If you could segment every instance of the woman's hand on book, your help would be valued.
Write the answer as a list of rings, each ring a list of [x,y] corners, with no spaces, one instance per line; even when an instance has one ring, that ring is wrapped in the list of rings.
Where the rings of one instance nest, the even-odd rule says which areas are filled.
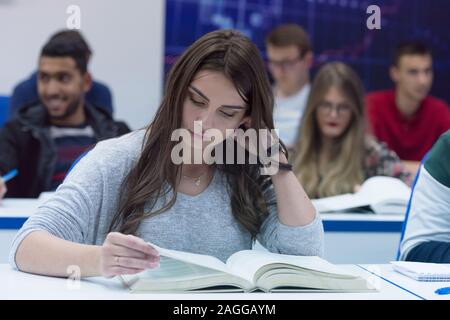
[[[101,255],[100,264],[101,274],[105,277],[112,277],[124,274],[135,274],[143,271],[149,268],[157,268],[159,265],[159,254],[157,250],[140,238],[131,235],[127,235],[116,232],[110,232],[107,236],[101,248]]]

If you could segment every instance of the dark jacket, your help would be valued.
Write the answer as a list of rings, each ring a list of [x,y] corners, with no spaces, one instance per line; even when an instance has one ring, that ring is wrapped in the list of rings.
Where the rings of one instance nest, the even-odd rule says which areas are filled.
[[[56,160],[56,152],[53,140],[50,135],[48,114],[44,107],[39,104],[21,109],[15,118],[6,123],[0,132],[0,174],[3,175],[13,169],[18,169],[19,174],[7,183],[8,191],[6,197],[38,197],[41,192],[50,190],[52,176]],[[130,131],[125,123],[114,121],[107,112],[87,104],[85,107],[87,123],[93,128],[97,141],[116,137],[124,134]]]

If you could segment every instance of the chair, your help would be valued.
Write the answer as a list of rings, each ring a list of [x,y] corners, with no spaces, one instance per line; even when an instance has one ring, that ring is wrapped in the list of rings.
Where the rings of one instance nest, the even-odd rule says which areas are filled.
[[[8,111],[9,109],[9,97],[4,96],[0,96],[0,126],[1,128],[8,119],[9,117]]]
[[[93,148],[92,146],[91,148],[90,148],[85,151],[76,159],[74,161],[71,165],[67,173],[68,174],[69,174],[79,161],[90,152]]]

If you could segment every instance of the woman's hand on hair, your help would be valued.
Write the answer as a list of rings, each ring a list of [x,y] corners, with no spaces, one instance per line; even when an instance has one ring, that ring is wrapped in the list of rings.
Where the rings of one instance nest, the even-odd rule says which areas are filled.
[[[112,277],[124,274],[135,274],[143,271],[149,268],[158,268],[160,258],[157,250],[140,238],[131,235],[127,235],[116,232],[110,232],[107,236],[101,248],[100,268],[102,276],[107,277]]]
[[[259,132],[255,132],[257,136],[263,139],[258,143],[263,143],[258,147],[262,147],[266,150],[272,146],[278,147],[279,139],[263,122],[261,129],[266,130],[266,138],[259,135]],[[247,145],[246,140],[240,138],[240,136],[235,132],[234,138],[240,146],[244,148],[251,153],[257,153],[258,149],[257,141],[250,141],[250,145]],[[238,129],[241,129],[245,131],[249,129],[253,129],[252,124],[250,119],[247,119],[240,125]]]

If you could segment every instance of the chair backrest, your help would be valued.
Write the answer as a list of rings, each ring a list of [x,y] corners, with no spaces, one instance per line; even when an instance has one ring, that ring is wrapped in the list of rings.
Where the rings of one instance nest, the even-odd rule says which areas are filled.
[[[79,161],[91,151],[93,147],[91,147],[89,148],[85,151],[76,159],[74,161],[71,165],[67,173],[67,175],[69,174]]]
[[[0,126],[1,128],[8,119],[9,115],[9,97],[5,96],[0,96]]]
[[[421,169],[426,160],[428,156],[428,152],[422,160],[413,182],[412,188],[405,215],[405,218],[403,223],[402,228],[400,239],[398,247],[396,259],[397,261],[400,259],[401,251],[401,244],[404,238],[407,224],[411,208],[411,205],[416,185],[418,181],[420,175]]]

